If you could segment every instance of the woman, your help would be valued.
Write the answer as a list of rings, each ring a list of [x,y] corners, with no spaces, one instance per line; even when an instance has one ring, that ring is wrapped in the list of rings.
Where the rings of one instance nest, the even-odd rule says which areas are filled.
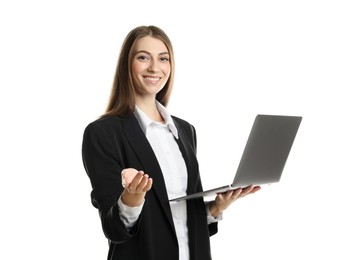
[[[160,28],[153,26],[141,26],[132,30],[125,39],[120,54],[111,95],[106,113],[99,119],[91,123],[86,127],[83,138],[82,153],[84,165],[92,185],[91,202],[99,211],[104,233],[109,241],[109,250],[108,259],[118,259],[137,260],[141,259],[170,260],[203,260],[211,259],[209,237],[217,232],[217,223],[221,218],[222,212],[235,200],[248,194],[256,192],[261,187],[249,187],[219,194],[213,202],[204,202],[202,198],[174,203],[170,203],[168,199],[200,191],[202,188],[196,156],[196,136],[194,127],[184,120],[170,115],[166,108],[171,93],[174,76],[174,57],[172,45],[168,37]]]

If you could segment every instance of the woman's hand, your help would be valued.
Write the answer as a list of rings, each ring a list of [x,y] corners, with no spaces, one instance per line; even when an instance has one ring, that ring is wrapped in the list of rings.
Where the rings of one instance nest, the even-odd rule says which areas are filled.
[[[122,171],[121,176],[122,180],[122,184],[124,188],[124,190],[121,196],[121,199],[124,204],[130,207],[137,207],[143,203],[146,192],[150,190],[152,186],[152,179],[146,174],[142,171],[137,170],[132,168],[127,168]]]
[[[259,186],[252,186],[252,185],[245,188],[241,188],[223,193],[218,194],[215,199],[215,201],[210,204],[209,209],[213,217],[216,217],[229,207],[232,203],[238,199],[243,197],[249,194],[252,194],[260,190],[262,188]]]

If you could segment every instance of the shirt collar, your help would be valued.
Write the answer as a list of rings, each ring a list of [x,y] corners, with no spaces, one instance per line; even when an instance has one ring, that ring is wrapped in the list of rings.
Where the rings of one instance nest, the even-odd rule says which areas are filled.
[[[167,109],[161,104],[157,101],[156,100],[156,105],[159,112],[163,118],[164,119],[164,123],[163,125],[169,128],[169,129],[176,139],[178,139],[178,132],[173,120]],[[136,117],[142,129],[145,134],[148,127],[153,123],[157,124],[161,124],[161,123],[154,121],[147,115],[137,106],[136,106],[134,114]]]

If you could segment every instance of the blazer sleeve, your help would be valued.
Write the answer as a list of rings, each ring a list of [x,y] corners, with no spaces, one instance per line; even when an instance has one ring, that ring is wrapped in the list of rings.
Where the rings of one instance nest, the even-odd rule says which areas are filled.
[[[82,156],[84,167],[91,182],[92,188],[91,197],[92,203],[99,211],[102,226],[105,236],[114,243],[121,243],[131,238],[136,233],[136,229],[128,232],[124,224],[120,218],[117,202],[122,192],[121,177],[121,170],[125,168],[122,159],[120,146],[118,148],[118,137],[111,131],[106,131],[105,126],[100,126],[96,120],[87,126],[84,132],[82,146]],[[135,229],[139,226],[137,224],[133,226]]]

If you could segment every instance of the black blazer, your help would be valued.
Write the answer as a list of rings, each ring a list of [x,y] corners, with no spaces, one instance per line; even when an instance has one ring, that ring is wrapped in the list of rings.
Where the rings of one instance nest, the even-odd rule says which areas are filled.
[[[92,187],[91,197],[93,205],[98,208],[104,233],[109,241],[109,248],[108,259],[133,260],[178,260],[178,244],[167,193],[162,172],[155,155],[135,116],[131,115],[122,117],[112,116],[99,119],[89,124],[84,131],[82,147],[82,156],[85,169],[90,179]],[[121,183],[121,170],[128,167],[142,170],[153,178],[153,185],[151,190],[147,192],[143,208],[137,223],[129,233],[119,216],[117,201],[123,190]],[[207,260],[211,259],[209,236],[217,233],[217,223],[207,224],[206,210],[203,199],[187,200],[187,220],[189,240],[190,260]],[[173,117],[174,122],[178,130],[179,136],[177,142],[185,161],[188,173],[188,179],[187,194],[202,190],[198,164],[196,157],[196,134],[193,126],[181,119]]]

